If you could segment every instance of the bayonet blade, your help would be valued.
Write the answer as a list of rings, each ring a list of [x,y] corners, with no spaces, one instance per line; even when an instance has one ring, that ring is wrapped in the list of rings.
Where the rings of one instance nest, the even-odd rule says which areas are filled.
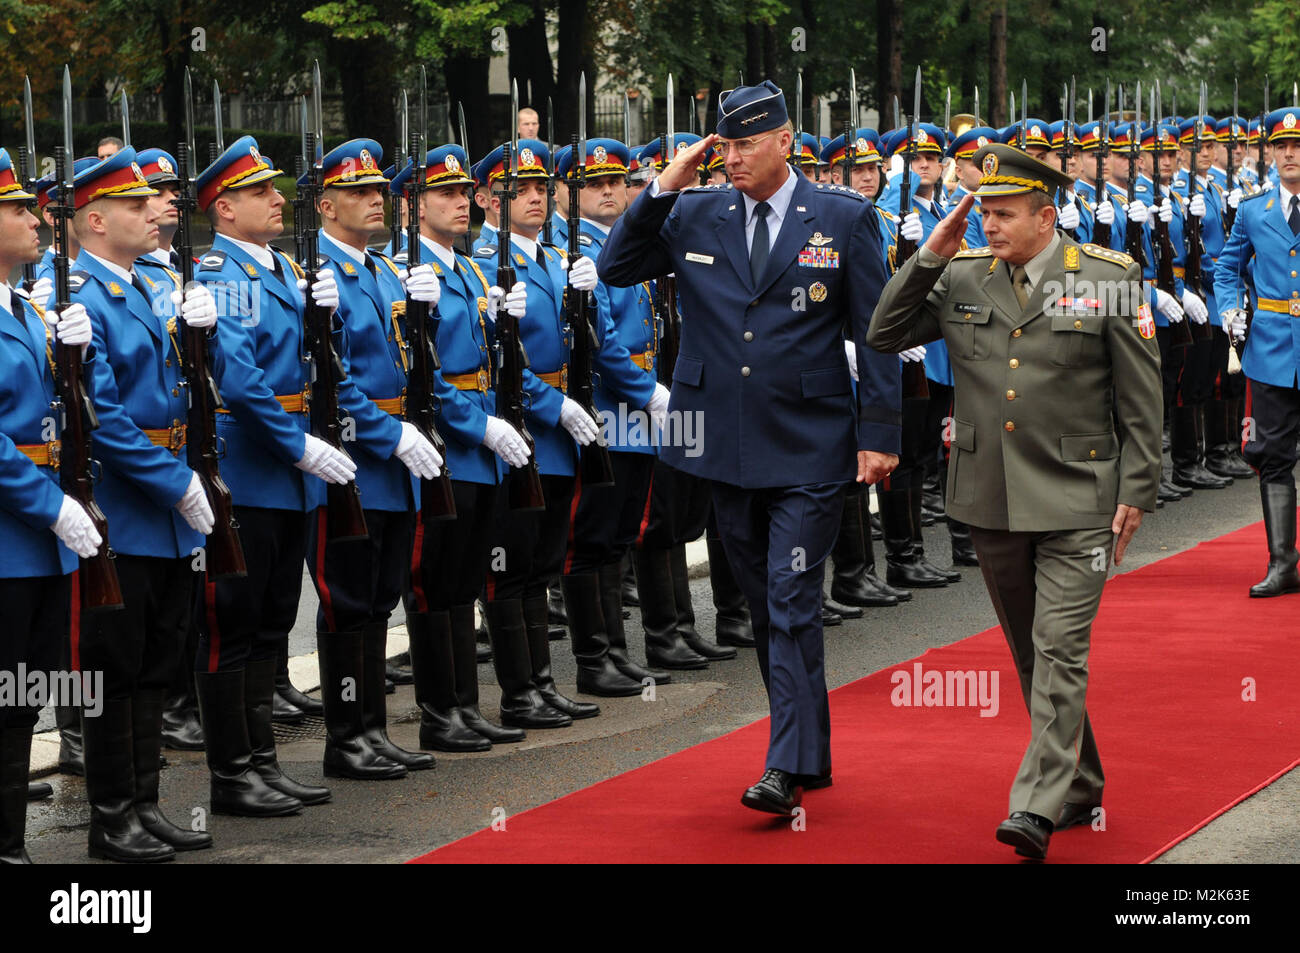
[[[625,90],[623,106],[623,142],[629,149],[633,148],[630,142],[630,130],[631,106],[629,94]]]
[[[225,149],[221,110],[221,93],[218,81],[214,79],[213,84],[214,118],[214,126],[216,146],[218,153],[222,153]],[[306,127],[304,122],[304,130]]]
[[[518,93],[517,80],[512,80],[511,87],[511,150],[510,167],[508,171],[508,182],[507,189],[513,188],[513,184],[518,171],[518,126],[517,122],[518,108]]]
[[[856,133],[858,120],[857,95],[855,69],[850,67],[849,90],[850,123]],[[895,128],[898,124],[897,96],[895,99]]]
[[[65,161],[63,180],[60,184],[60,201],[66,204],[72,202],[72,187],[74,160],[74,156],[72,140],[72,92],[69,68],[65,65],[63,77],[62,91],[63,139]]]
[[[1016,122],[1015,96],[1013,92],[1009,93],[1010,105],[1010,111],[1009,115],[1010,123],[1013,124]]]
[[[31,87],[29,78],[24,76],[24,104],[25,130],[29,167],[29,174],[33,180],[37,178],[35,171],[37,167],[34,136],[34,128]]]
[[[312,126],[315,134],[314,151],[312,158],[312,164],[318,168],[323,169],[323,130],[321,96],[321,81],[318,61],[314,61],[312,81]]]
[[[409,99],[407,91],[403,89],[400,94],[398,119],[399,127],[399,139],[400,147],[403,152],[410,152],[409,119]],[[394,167],[398,169],[399,158],[394,156]]]
[[[304,168],[309,164],[310,160],[307,144],[308,116],[306,95],[299,96],[300,114],[300,150]]]
[[[188,185],[192,184],[195,178],[198,162],[195,144],[195,140],[193,116],[193,97],[191,71],[186,67],[183,84],[184,110],[184,131],[188,157],[188,165],[185,175]]]
[[[1266,116],[1269,111],[1270,85],[1268,73],[1266,75],[1264,86],[1264,93],[1262,114]]]
[[[974,86],[974,106],[973,113],[977,125],[980,124],[980,103],[979,90],[978,86]]]
[[[1141,114],[1141,103],[1142,99],[1141,92],[1141,83],[1139,79],[1136,85],[1136,89],[1134,101],[1134,109],[1135,113],[1133,138],[1135,141],[1140,140]]]
[[[128,98],[124,88],[120,92],[120,105],[122,126],[123,134],[122,138],[125,146],[131,146],[129,110]]]
[[[555,166],[554,155],[555,151],[552,98],[548,95],[547,100],[547,144],[551,174],[554,174]],[[580,83],[579,94],[580,105],[585,99],[585,83]],[[586,111],[579,105],[580,115]]]
[[[460,138],[460,143],[466,154],[467,160],[470,154],[470,146],[468,140],[463,105],[459,100],[457,105],[458,119],[458,123]]]
[[[943,130],[946,135],[949,130],[951,119],[951,88],[946,86],[945,103],[945,108]]]
[[[427,93],[427,71],[425,65],[421,63],[420,70],[419,127],[418,131],[419,145],[419,155],[422,162],[424,156],[427,152],[428,118]]]
[[[895,129],[901,128],[900,105],[897,94],[893,98],[893,125]]]
[[[914,84],[913,107],[913,112],[910,121],[913,125],[920,121],[919,113],[921,101],[921,67],[918,65],[915,72]]]
[[[585,70],[580,73],[579,82],[578,106],[579,116],[579,127],[578,131],[579,137],[578,147],[579,153],[575,158],[575,168],[583,171],[584,176],[587,163],[587,138],[585,104],[586,100],[586,83]]]
[[[795,135],[796,140],[794,147],[796,154],[802,155],[802,142],[801,137],[803,129],[802,118],[803,91],[802,76],[802,67],[797,71],[796,82],[796,110]]]
[[[666,112],[667,134],[667,148],[668,154],[664,156],[663,160],[665,164],[675,157],[674,95],[673,76],[669,72],[666,85]]]

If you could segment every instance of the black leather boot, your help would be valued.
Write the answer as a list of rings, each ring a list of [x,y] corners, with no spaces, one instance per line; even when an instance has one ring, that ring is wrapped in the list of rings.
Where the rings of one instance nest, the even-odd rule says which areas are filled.
[[[421,713],[419,744],[421,749],[454,752],[481,752],[491,750],[491,741],[466,726],[457,705],[455,683],[455,664],[452,645],[452,623],[449,611],[436,611],[425,613],[407,612],[407,621],[417,706]],[[474,629],[473,608],[471,604],[468,609],[471,638]]]
[[[910,488],[884,489],[877,487],[886,554],[887,572],[886,578],[889,585],[911,589],[920,588],[936,588],[946,586],[947,581],[933,569],[917,559],[915,552]]]
[[[25,724],[7,726],[0,724],[0,865],[33,863],[24,847],[32,726]]]
[[[1234,472],[1230,474],[1235,478],[1251,478],[1257,476],[1255,469],[1243,458],[1242,451],[1244,416],[1244,398],[1233,398],[1225,401],[1225,430],[1228,452],[1234,463]]]
[[[667,669],[692,670],[707,668],[708,660],[690,647],[677,630],[677,610],[673,576],[671,550],[640,548],[633,550],[632,557],[639,590],[642,596],[641,615],[645,638],[647,664]],[[606,588],[607,567],[602,567],[602,598]]]
[[[687,645],[699,655],[710,661],[729,660],[737,657],[736,649],[715,644],[704,639],[695,628],[695,616],[693,608],[685,543],[673,547],[670,552],[674,599],[677,616],[677,630]]]
[[[379,645],[381,663],[377,667],[378,681],[367,682],[364,672],[363,633],[355,630],[342,632],[317,631],[317,638],[322,698],[326,731],[323,759],[324,776],[368,780],[389,780],[407,776],[405,766],[378,753],[368,738],[362,718],[363,702],[369,692],[377,694],[382,709],[384,693],[382,669],[383,643]]]
[[[1205,466],[1211,473],[1224,478],[1245,479],[1255,476],[1253,469],[1239,456],[1240,434],[1239,418],[1235,412],[1237,401],[1230,399],[1212,399],[1205,406],[1205,437],[1206,441]]]
[[[244,696],[246,671],[196,672],[195,681],[202,721],[207,741],[206,758],[211,774],[210,794],[212,813],[256,817],[280,816],[298,813],[302,807],[302,802],[268,786],[252,765]]]
[[[81,776],[85,774],[83,743],[82,739],[81,708],[73,706],[55,706],[55,715],[60,737],[60,746],[57,765],[60,773]]]
[[[503,725],[525,728],[545,729],[566,727],[572,724],[572,717],[547,704],[532,682],[532,664],[521,599],[501,599],[488,602],[489,630],[493,640],[494,666],[502,692],[501,717]]]
[[[568,622],[567,608],[564,600],[562,588],[557,580],[549,586],[547,590],[548,614],[548,624],[556,626],[567,626]]]
[[[640,601],[636,583],[635,574],[631,563],[630,552],[623,557],[622,592],[622,604],[626,607],[640,607]]]
[[[482,715],[479,705],[479,689],[477,664],[470,664],[470,631],[472,619],[463,606],[450,609],[452,649],[455,678],[455,690],[458,712],[465,726],[493,743],[516,743],[524,740],[527,733],[520,728],[492,722]],[[485,621],[493,646],[493,667],[499,671],[500,638],[494,629],[497,620],[492,601],[485,603]]]
[[[410,659],[409,652],[404,652],[394,657],[385,659],[385,671],[386,681],[396,685],[414,684],[414,677],[410,669]]]
[[[925,556],[921,518],[921,487],[914,483],[910,490],[909,499],[911,508],[913,535],[913,552],[916,562],[940,577],[947,584],[959,582],[961,578],[960,572],[952,569],[945,570],[928,561]]]
[[[371,622],[362,629],[362,667],[361,722],[367,739],[376,753],[411,770],[426,770],[436,767],[435,757],[428,753],[408,751],[396,745],[387,735],[387,712],[382,683],[389,660],[385,658],[388,631],[386,622]],[[409,652],[403,653],[409,662]]]
[[[137,690],[131,701],[135,786],[134,809],[144,829],[177,852],[210,848],[214,841],[207,831],[197,831],[175,825],[164,816],[159,807],[159,756],[161,747],[164,700],[164,692],[160,690]]]
[[[1260,483],[1260,490],[1269,555],[1269,563],[1266,577],[1250,589],[1250,597],[1270,597],[1300,591],[1300,576],[1297,572],[1296,529],[1296,510],[1297,494],[1294,485]]]
[[[326,787],[300,783],[285,774],[278,762],[271,718],[272,699],[275,692],[277,660],[273,658],[249,660],[246,666],[244,700],[248,734],[251,748],[251,762],[254,769],[270,787],[299,800],[304,806],[313,806],[330,801],[331,793]]]
[[[162,739],[164,746],[176,750],[186,750],[195,751],[204,750],[205,741],[199,717],[197,699],[193,686],[193,672],[189,670],[185,690],[170,694],[164,702],[162,726]],[[181,663],[188,669],[192,668],[192,659],[187,658]]]
[[[659,684],[671,683],[670,672],[641,665],[631,659],[627,645],[625,621],[628,616],[622,609],[620,588],[617,584],[618,575],[611,564],[607,564],[598,571],[599,598],[609,644],[609,654],[618,670],[628,677],[643,683],[648,678]],[[669,607],[675,612],[675,602]]]
[[[485,603],[481,598],[475,602],[475,609],[477,620],[475,629],[476,664],[482,664],[491,661],[492,655],[488,630]],[[563,626],[553,628],[551,639],[563,637]],[[557,636],[554,630],[558,628],[561,634]]]
[[[755,643],[749,607],[729,564],[723,543],[714,530],[710,528],[711,535],[706,537],[710,579],[715,609],[715,639],[717,644],[745,648],[753,648]]]
[[[523,600],[522,604],[524,621],[532,671],[532,683],[545,702],[575,720],[598,716],[601,712],[598,705],[569,699],[558,692],[551,670],[546,599],[541,597],[531,597]]]
[[[136,783],[134,764],[132,705],[131,698],[105,698],[99,715],[83,717],[83,735],[86,769],[86,792],[91,811],[88,850],[91,857],[124,862],[155,862],[173,860],[175,849],[146,830],[135,811]],[[153,766],[155,771],[158,762],[155,748]]]
[[[927,467],[921,489],[920,512],[921,525],[928,526],[936,522],[946,519],[944,493],[938,465],[933,464]]]
[[[1172,408],[1171,442],[1172,482],[1196,489],[1222,489],[1233,481],[1215,475],[1206,469],[1200,461],[1204,422],[1203,413],[1198,413],[1199,405],[1180,405]]]
[[[900,592],[909,600],[911,594],[893,588],[874,575],[874,556],[868,524],[868,495],[864,486],[861,490],[851,488],[846,494],[839,532],[831,553],[832,568],[831,599],[839,605],[862,607],[885,607],[897,605],[901,601]]]
[[[296,709],[306,715],[323,717],[323,705],[320,700],[312,698],[298,690],[291,682],[288,671],[288,656],[287,639],[282,641],[274,672],[274,703],[277,712],[283,712],[283,717],[276,718],[277,721],[286,721],[301,720],[293,718],[291,709]]]
[[[27,788],[27,801],[41,800],[53,796],[53,788],[50,783],[42,781],[37,781],[33,782],[29,782]]]
[[[628,697],[641,694],[641,682],[626,675],[615,664],[602,606],[599,577],[596,572],[566,574],[561,580],[566,604],[568,608],[573,652],[577,663],[577,688],[579,693],[608,697]]]

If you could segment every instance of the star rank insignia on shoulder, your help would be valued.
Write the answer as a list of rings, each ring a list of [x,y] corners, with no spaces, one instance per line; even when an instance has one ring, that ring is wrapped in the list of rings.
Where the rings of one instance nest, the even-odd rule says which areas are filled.
[[[680,190],[683,193],[691,193],[700,194],[725,191],[733,187],[730,182],[726,183],[717,183],[704,185],[690,186]]]
[[[855,190],[841,185],[825,183],[816,183],[814,188],[824,192],[841,195],[852,198],[858,201],[866,201],[865,197]]]
[[[1084,253],[1088,256],[1113,263],[1126,268],[1134,263],[1134,259],[1127,254],[1091,243],[1086,243],[1081,246]]]
[[[987,246],[961,249],[953,256],[953,259],[983,258],[992,256],[991,248]]]

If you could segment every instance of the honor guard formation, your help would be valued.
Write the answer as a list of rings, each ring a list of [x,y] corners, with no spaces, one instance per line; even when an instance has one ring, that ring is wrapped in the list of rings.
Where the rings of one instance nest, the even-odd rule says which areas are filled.
[[[147,148],[110,136],[87,158],[73,152],[68,71],[54,173],[37,179],[29,94],[26,141],[0,153],[0,366],[0,669],[94,673],[104,681],[94,709],[58,704],[59,770],[85,776],[90,856],[139,863],[214,844],[158,809],[161,748],[205,751],[212,812],[257,818],[294,814],[331,801],[330,789],[291,778],[278,763],[273,722],[322,714],[324,777],[386,782],[435,767],[435,752],[480,752],[601,715],[599,703],[755,651],[772,710],[765,770],[741,803],[783,816],[832,779],[822,629],[982,573],[1018,670],[1033,733],[996,837],[1024,856],[1044,857],[1052,833],[1089,820],[1105,781],[1084,703],[1090,630],[1107,574],[1086,569],[1098,547],[1119,562],[1145,511],[1257,477],[1269,549],[1257,598],[1298,592],[1294,477],[1300,422],[1300,107],[1218,117],[1169,115],[1141,93],[1077,124],[1072,103],[1055,123],[1022,114],[1001,130],[970,114],[923,123],[919,104],[881,131],[847,122],[837,137],[811,136],[771,80],[721,93],[715,134],[676,131],[670,84],[666,130],[646,145],[587,135],[586,120],[559,146],[513,93],[514,135],[477,158],[461,142],[430,142],[424,91],[402,105],[406,127],[392,150],[369,138],[324,142],[318,70],[303,109],[302,155],[268,157],[248,134],[198,155],[186,75],[186,140]],[[27,776],[37,705],[0,707],[0,861],[23,863],[26,801],[51,793]],[[319,701],[293,688],[286,665],[305,567],[318,594]],[[710,639],[696,629],[685,546],[703,537],[718,626]],[[386,691],[414,682],[420,751],[399,748],[387,735]],[[495,720],[479,708],[479,665],[489,662],[503,693]],[[578,670],[574,698],[556,686],[551,654],[571,650]],[[921,528],[946,524],[953,566],[928,557]],[[387,655],[388,622],[402,602],[410,656]],[[296,180],[292,249],[283,248],[286,175]],[[645,657],[628,649],[627,606],[639,606]],[[38,214],[54,236],[41,250]],[[198,247],[200,215],[213,237]]]

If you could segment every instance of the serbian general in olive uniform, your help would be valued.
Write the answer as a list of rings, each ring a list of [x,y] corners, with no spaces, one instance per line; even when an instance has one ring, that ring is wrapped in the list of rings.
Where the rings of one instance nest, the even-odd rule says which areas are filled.
[[[1096,565],[1097,552],[1113,553],[1118,563],[1144,512],[1154,510],[1161,457],[1161,388],[1154,322],[1139,293],[1139,269],[1128,256],[1092,245],[1079,245],[1057,230],[1051,197],[1064,178],[1060,171],[1008,146],[994,144],[975,153],[983,174],[976,196],[967,195],[888,285],[873,316],[867,343],[880,350],[897,351],[943,337],[948,345],[956,379],[947,512],[971,526],[980,566],[1013,656],[1031,717],[1032,737],[1010,793],[1010,815],[996,835],[1025,856],[1044,857],[1051,831],[1088,821],[1101,800],[1104,777],[1084,706],[1090,631],[1107,573]],[[975,196],[979,197],[989,247],[957,252]]]
[[[763,779],[744,793],[743,803],[758,810],[789,815],[804,788],[830,783],[829,710],[823,669],[822,586],[824,563],[838,531],[846,483],[879,480],[898,464],[900,399],[897,357],[869,352],[864,341],[868,318],[886,278],[877,216],[871,202],[850,189],[814,184],[784,164],[793,136],[781,90],[769,82],[726,92],[720,98],[718,132],[682,150],[614,226],[599,258],[601,277],[610,285],[627,286],[668,273],[676,274],[684,319],[668,414],[702,422],[703,452],[693,457],[680,441],[664,440],[663,461],[711,482],[717,525],[731,566],[750,605],[759,659],[771,703],[771,733]],[[688,188],[709,151],[721,138],[733,187]],[[856,409],[842,333],[852,327],[860,380]]]

